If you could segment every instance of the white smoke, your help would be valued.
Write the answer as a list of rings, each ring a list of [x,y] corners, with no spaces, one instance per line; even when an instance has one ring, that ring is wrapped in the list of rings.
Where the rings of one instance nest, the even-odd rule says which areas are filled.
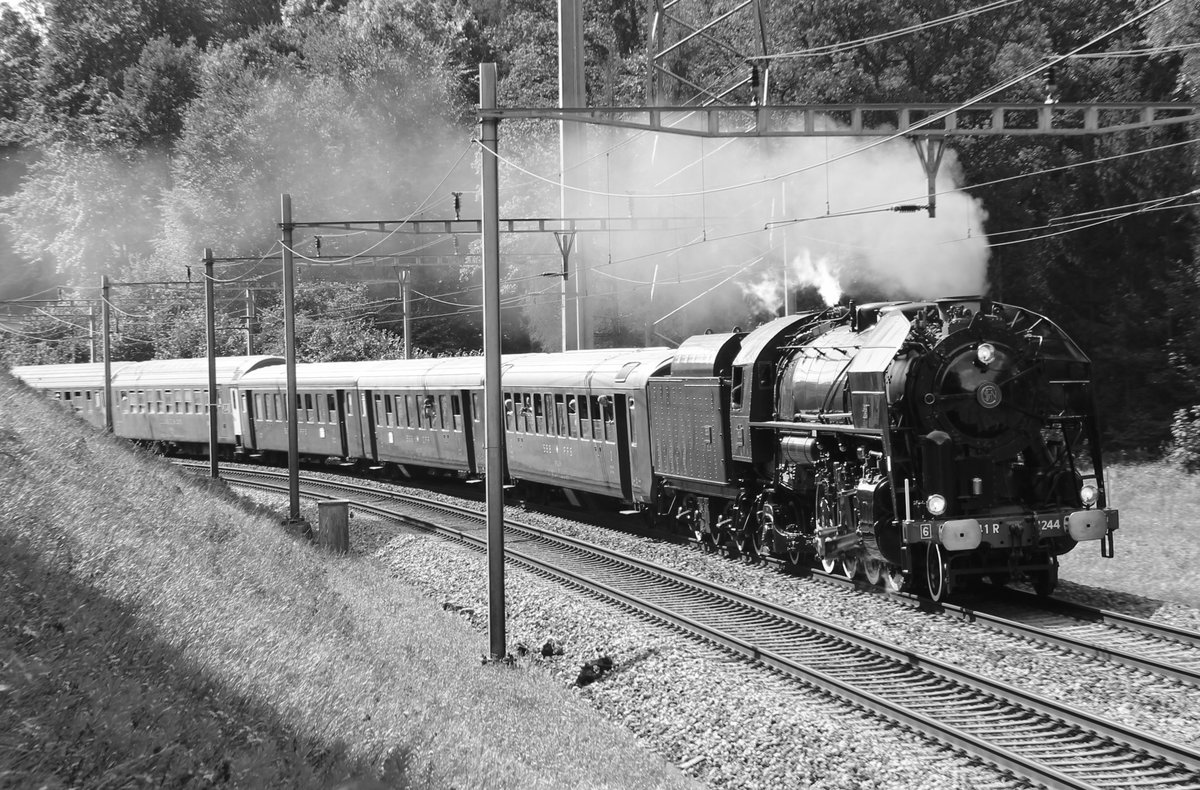
[[[610,136],[602,146],[596,140],[587,180],[590,190],[608,195],[593,199],[590,216],[673,218],[673,229],[650,234],[614,233],[599,243],[601,251],[595,288],[632,289],[653,269],[658,273],[652,313],[662,315],[695,301],[672,318],[694,313],[695,323],[713,323],[713,302],[723,294],[730,310],[746,312],[746,298],[773,312],[782,304],[784,288],[813,287],[827,303],[843,297],[900,299],[983,293],[987,286],[988,244],[982,228],[986,214],[978,201],[958,188],[961,175],[954,150],[947,147],[935,181],[936,213],[932,219],[926,209],[895,212],[895,206],[922,207],[929,203],[927,176],[913,144],[902,139],[872,146],[866,138],[700,139],[683,135],[643,135],[624,140]]]

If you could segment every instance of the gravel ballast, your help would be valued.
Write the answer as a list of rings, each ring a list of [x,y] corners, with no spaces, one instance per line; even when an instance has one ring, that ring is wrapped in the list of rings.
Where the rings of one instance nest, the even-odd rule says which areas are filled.
[[[615,607],[512,568],[506,573],[507,643],[518,660],[535,664],[564,684],[575,685],[582,665],[606,656],[614,667],[576,692],[604,715],[628,727],[653,748],[714,788],[966,788],[1020,786],[1002,773],[804,687],[749,667],[714,648],[688,640]],[[867,634],[906,649],[1040,693],[1046,697],[1194,747],[1200,742],[1200,700],[1191,687],[940,616],[923,613],[880,595],[835,587],[760,566],[750,566],[688,547],[508,506],[506,517],[545,527],[723,584]],[[358,514],[351,523],[352,550],[378,559],[401,582],[416,586],[484,631],[487,626],[487,570],[484,555]],[[1062,583],[1059,596],[1123,611],[1138,605],[1129,595]],[[1143,605],[1141,615],[1196,631],[1200,615],[1188,607]],[[543,645],[561,645],[562,655],[541,656]],[[433,500],[443,495],[421,492]]]

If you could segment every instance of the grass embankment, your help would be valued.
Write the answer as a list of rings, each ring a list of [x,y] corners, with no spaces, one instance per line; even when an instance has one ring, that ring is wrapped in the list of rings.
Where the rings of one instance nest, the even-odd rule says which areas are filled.
[[[347,778],[381,777],[392,787],[694,787],[667,762],[645,752],[630,734],[604,721],[543,675],[521,667],[481,666],[486,639],[364,558],[333,558],[280,530],[278,516],[248,508],[219,485],[196,479],[98,432],[17,386],[4,372],[0,377],[0,787],[328,787]]]
[[[1107,469],[1109,505],[1120,511],[1120,528],[1115,534],[1115,558],[1103,559],[1096,544],[1082,544],[1061,559],[1060,578],[1089,586],[1119,591],[1200,608],[1200,589],[1195,582],[1200,560],[1200,475],[1189,475],[1177,466],[1162,462],[1112,464]]]

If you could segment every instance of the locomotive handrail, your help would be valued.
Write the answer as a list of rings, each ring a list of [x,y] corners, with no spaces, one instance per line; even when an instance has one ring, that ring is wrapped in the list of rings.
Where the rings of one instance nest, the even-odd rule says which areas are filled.
[[[878,436],[882,434],[881,430],[872,428],[857,428],[849,424],[806,422],[764,421],[751,421],[749,424],[751,428],[765,428],[777,430],[784,433],[799,433],[813,431],[821,431],[872,436]]]

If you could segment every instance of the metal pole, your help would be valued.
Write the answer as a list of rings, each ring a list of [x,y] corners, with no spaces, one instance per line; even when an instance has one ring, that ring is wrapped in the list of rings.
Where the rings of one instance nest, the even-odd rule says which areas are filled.
[[[560,108],[575,108],[586,106],[583,31],[583,23],[580,0],[558,0],[558,11]],[[583,216],[580,206],[583,199],[579,192],[568,187],[580,184],[584,176],[576,169],[583,160],[584,128],[581,123],[560,121],[560,163],[563,185],[560,190],[561,215],[565,218]],[[565,326],[563,350],[590,348],[592,344],[588,326],[585,301],[581,298],[585,293],[582,255],[576,262],[577,277],[562,279],[563,322]]]
[[[95,305],[89,302],[89,362],[96,363],[96,324]]]
[[[410,313],[410,292],[408,287],[409,269],[402,269],[400,272],[400,283],[403,318],[404,354],[405,359],[411,359],[411,336]]]
[[[572,344],[568,338],[575,331],[577,324],[572,321],[572,314],[568,311],[572,300],[567,287],[567,281],[569,277],[569,258],[575,238],[575,232],[554,231],[554,235],[562,258],[561,273],[563,284],[561,294],[561,313],[562,351],[567,351],[577,347],[577,344]]]
[[[787,242],[788,236],[787,230],[783,229],[782,255],[783,259],[783,315],[787,316],[792,314],[791,302],[792,298],[789,272],[790,268],[790,260],[788,254],[788,246]],[[786,182],[781,181],[781,218],[785,218],[787,214],[787,195]]]
[[[498,181],[497,141],[498,137],[498,119],[481,119],[481,170],[483,281],[484,289],[483,310],[486,470],[486,495],[489,583],[489,646],[491,659],[503,659],[506,654],[504,579],[503,485],[506,473],[501,375],[501,337]],[[480,110],[495,109],[497,105],[495,63],[480,64]]]
[[[248,287],[245,291],[245,302],[246,318],[245,339],[246,355],[250,356],[254,355],[254,335],[256,319],[256,304],[253,291]]]
[[[102,320],[104,371],[104,419],[105,429],[109,432],[113,432],[112,399],[112,376],[111,365],[112,353],[111,330],[110,291],[109,281],[107,275],[101,276]]]
[[[210,476],[215,479],[219,478],[218,453],[219,396],[216,379],[216,343],[213,255],[211,248],[204,248],[206,329],[207,348],[208,392],[209,450],[210,460]]]
[[[286,393],[286,407],[288,438],[289,490],[289,518],[291,522],[300,522],[298,431],[294,299],[293,231],[291,197],[284,192],[281,196],[282,259],[284,294]]]

